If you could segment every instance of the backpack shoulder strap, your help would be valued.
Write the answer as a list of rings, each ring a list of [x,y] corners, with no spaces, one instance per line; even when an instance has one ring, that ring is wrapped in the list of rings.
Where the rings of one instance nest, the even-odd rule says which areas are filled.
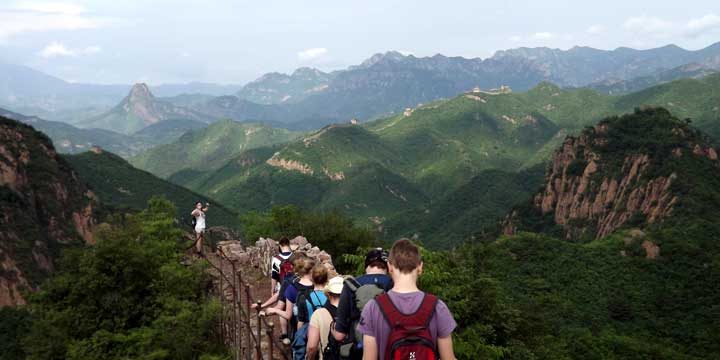
[[[437,302],[437,297],[431,294],[425,293],[420,305],[414,313],[410,314],[402,314],[392,301],[388,293],[383,293],[376,297],[375,299],[383,316],[392,329],[398,326],[404,325],[421,326],[427,327],[432,319],[434,315]]]
[[[361,288],[361,284],[358,283],[356,279],[352,277],[348,277],[348,278],[344,280],[344,285],[348,287],[349,288],[351,292],[355,293],[360,286]]]

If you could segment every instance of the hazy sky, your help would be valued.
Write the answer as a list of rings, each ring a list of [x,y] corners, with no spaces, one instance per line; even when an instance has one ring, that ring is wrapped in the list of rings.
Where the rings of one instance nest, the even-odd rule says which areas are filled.
[[[396,1],[392,0],[223,0],[190,1],[172,0],[66,1],[0,0],[0,61],[27,65],[70,81],[105,83],[127,83],[145,81],[150,83],[202,81],[224,83],[245,83],[269,71],[290,72],[299,66],[311,66],[328,71],[359,63],[374,53],[395,50],[420,56],[441,54],[487,58],[497,50],[522,46],[545,46],[566,49],[577,44],[612,50],[620,46],[647,48],[673,43],[689,49],[699,49],[720,40],[720,0],[695,1],[639,0],[572,1],[550,0],[537,1],[435,0]]]

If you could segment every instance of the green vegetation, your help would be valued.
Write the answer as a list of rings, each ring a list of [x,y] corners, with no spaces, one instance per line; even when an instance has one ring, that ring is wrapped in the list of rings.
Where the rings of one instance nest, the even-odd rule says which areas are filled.
[[[537,166],[515,173],[496,170],[487,170],[476,176],[467,183],[451,193],[425,206],[399,213],[381,226],[383,238],[390,240],[402,237],[417,237],[427,246],[435,249],[448,248],[477,237],[482,238],[496,233],[498,222],[513,206],[526,200],[541,187],[544,178],[545,166]]]
[[[265,213],[251,212],[242,216],[245,239],[259,239],[260,237],[278,239],[283,236],[291,238],[300,235],[308,238],[312,245],[326,251],[330,254],[348,254],[353,253],[359,248],[363,248],[375,244],[377,240],[374,232],[354,226],[352,220],[336,211],[322,212],[305,212],[294,206],[286,206],[282,207],[276,207]],[[345,263],[339,257],[334,259],[334,264],[340,272],[346,271],[351,264]]]
[[[240,227],[236,213],[210,199],[179,186],[161,179],[149,173],[135,168],[118,156],[105,152],[99,153],[88,152],[64,157],[96,194],[104,205],[116,210],[141,210],[152,196],[162,196],[172,202],[174,206],[181,210],[180,219],[189,219],[189,214],[197,200],[211,203],[211,209],[208,214],[208,226],[214,226],[221,225],[236,228]]]
[[[208,280],[202,261],[188,266],[181,264],[182,250],[187,244],[182,232],[173,225],[176,214],[172,203],[154,198],[148,204],[148,208],[137,215],[120,215],[115,218],[116,222],[98,234],[98,241],[94,246],[67,251],[63,256],[59,272],[43,286],[41,291],[31,297],[28,309],[31,315],[29,329],[21,341],[27,359],[126,359],[130,358],[153,359],[222,359],[227,355],[217,332],[220,305],[205,294]]]
[[[136,167],[149,171],[165,179],[180,171],[188,169],[203,171],[208,171],[217,169],[238,155],[245,150],[287,142],[298,137],[299,134],[283,129],[274,128],[260,124],[244,124],[229,120],[223,120],[214,123],[205,128],[188,132],[172,143],[156,147],[133,158],[129,161]]]
[[[621,97],[606,96],[589,89],[562,89],[550,83],[542,83],[527,92],[495,95],[469,92],[453,99],[437,101],[417,107],[407,115],[403,114],[359,125],[332,125],[288,143],[248,150],[225,138],[209,141],[194,151],[183,150],[196,141],[179,141],[165,147],[174,151],[141,154],[133,160],[135,164],[200,193],[209,195],[236,211],[265,211],[276,205],[292,204],[312,210],[341,209],[360,224],[381,228],[391,236],[418,234],[432,246],[452,247],[481,227],[490,224],[509,210],[511,201],[518,201],[527,193],[521,190],[509,198],[486,191],[491,198],[461,195],[486,184],[476,180],[496,170],[508,174],[505,178],[513,187],[519,183],[509,175],[545,163],[568,135],[574,135],[605,117],[629,112],[644,105],[664,105],[678,118],[693,118],[692,124],[715,138],[720,138],[720,115],[719,104],[720,74],[697,79],[680,80]],[[434,219],[439,212],[452,221],[414,221],[422,219]],[[472,206],[467,199],[476,199],[475,215],[470,215]],[[230,151],[216,149],[224,144],[230,144]],[[439,229],[446,222],[449,229]],[[266,162],[273,158],[274,167]],[[579,162],[574,170],[581,171]],[[142,162],[152,156],[152,162]],[[450,211],[456,207],[462,211]]]

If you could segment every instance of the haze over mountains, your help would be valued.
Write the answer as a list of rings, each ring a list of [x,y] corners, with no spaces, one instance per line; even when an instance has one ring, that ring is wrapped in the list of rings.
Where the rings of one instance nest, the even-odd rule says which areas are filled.
[[[563,50],[544,48],[522,48],[500,51],[486,59],[442,56],[417,57],[393,51],[374,55],[358,65],[330,73],[310,68],[300,68],[290,75],[269,73],[242,87],[192,83],[184,85],[161,85],[147,88],[160,97],[169,96],[168,102],[190,109],[196,113],[174,114],[195,119],[209,118],[213,120],[225,118],[249,122],[262,122],[293,129],[309,130],[355,118],[365,121],[401,112],[405,108],[443,98],[450,98],[476,87],[487,89],[509,86],[515,91],[525,91],[546,80],[562,87],[591,87],[607,93],[625,93],[684,77],[699,77],[715,71],[719,66],[720,47],[719,43],[694,52],[672,45],[646,50],[620,48],[610,51],[579,47]],[[4,64],[0,69],[0,106],[25,114],[38,115],[49,120],[60,120],[87,127],[100,127],[127,133],[138,130],[143,123],[125,124],[122,116],[104,116],[103,111],[113,111],[110,107],[125,107],[120,102],[133,89],[128,85],[103,85],[73,84],[27,68]]]

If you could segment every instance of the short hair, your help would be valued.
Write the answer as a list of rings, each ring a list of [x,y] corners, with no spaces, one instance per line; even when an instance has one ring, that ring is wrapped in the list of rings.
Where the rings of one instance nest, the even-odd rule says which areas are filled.
[[[312,269],[317,265],[315,260],[304,255],[303,257],[294,262],[294,271],[297,276],[302,277],[306,275],[311,273]]]
[[[279,244],[281,247],[284,246],[289,246],[290,244],[290,240],[286,237],[284,236],[279,239]]]
[[[201,201],[197,201],[195,204],[196,207],[198,204],[202,205],[202,202]]]
[[[411,272],[418,268],[422,262],[419,248],[407,238],[403,238],[396,241],[391,248],[389,255],[389,263],[391,264],[402,273],[406,274]]]
[[[312,268],[311,272],[312,276],[312,280],[315,285],[323,285],[327,284],[329,275],[328,269],[322,264],[318,264]]]
[[[379,260],[375,260],[375,261],[370,262],[367,267],[373,267],[387,271],[388,270],[387,263],[383,261]]]

